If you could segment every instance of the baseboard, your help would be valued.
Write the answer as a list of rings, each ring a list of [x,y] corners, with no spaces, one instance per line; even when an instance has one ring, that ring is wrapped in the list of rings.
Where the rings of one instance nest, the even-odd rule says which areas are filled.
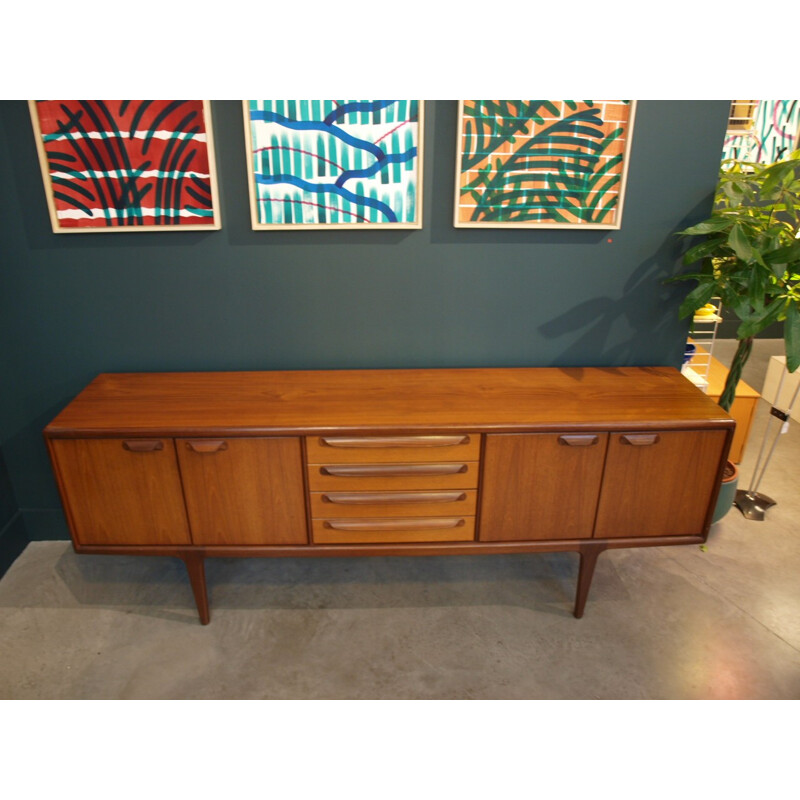
[[[1,578],[23,551],[29,542],[23,514],[18,510],[7,524],[0,531],[0,576]]]

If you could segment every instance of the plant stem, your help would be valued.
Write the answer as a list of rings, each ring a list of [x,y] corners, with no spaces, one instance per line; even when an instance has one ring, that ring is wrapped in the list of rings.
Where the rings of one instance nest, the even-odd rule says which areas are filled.
[[[750,356],[752,350],[754,337],[753,336],[738,340],[738,346],[731,363],[724,389],[719,401],[719,405],[727,412],[729,412],[735,398],[735,392],[742,373],[743,368]]]

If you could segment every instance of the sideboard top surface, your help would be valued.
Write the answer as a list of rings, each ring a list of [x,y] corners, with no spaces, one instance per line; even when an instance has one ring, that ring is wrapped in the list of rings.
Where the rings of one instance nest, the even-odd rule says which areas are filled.
[[[725,412],[674,369],[663,367],[625,367],[621,368],[493,368],[239,372],[109,373],[97,376],[45,429],[46,436],[63,437],[125,433],[132,435],[248,435],[373,430],[483,430],[512,431],[590,428],[601,424],[606,428],[621,428],[645,420],[653,425],[730,427],[734,424]]]

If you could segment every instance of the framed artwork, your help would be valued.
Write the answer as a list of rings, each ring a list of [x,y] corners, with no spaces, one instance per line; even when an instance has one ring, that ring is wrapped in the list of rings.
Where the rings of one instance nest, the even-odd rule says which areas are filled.
[[[289,229],[420,228],[422,224],[423,101],[414,100],[247,100],[243,103],[252,225],[255,230]]]
[[[221,227],[209,101],[195,100],[38,100],[29,103],[51,221],[54,233],[124,232],[198,230],[215,230]]]
[[[620,228],[636,101],[498,100],[463,100],[459,104],[454,226],[458,227],[559,228]]]

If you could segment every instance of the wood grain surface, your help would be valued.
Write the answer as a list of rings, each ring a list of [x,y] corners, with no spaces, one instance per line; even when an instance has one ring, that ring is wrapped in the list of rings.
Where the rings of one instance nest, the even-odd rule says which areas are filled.
[[[88,439],[84,440],[54,440],[50,442],[50,450],[71,530],[76,544],[155,545],[174,545],[191,543],[173,440],[169,439],[149,443],[150,449],[138,451],[129,449],[123,439]]]
[[[45,428],[45,435],[65,437],[127,435],[229,436],[233,435],[342,433],[403,434],[442,432],[551,430],[624,429],[640,423],[662,428],[717,424],[722,427],[734,425],[728,415],[672,367],[627,367],[619,368],[538,368],[300,371],[195,373],[129,373],[100,375]]]
[[[595,539],[605,538],[702,534],[704,530],[709,504],[718,480],[718,468],[727,436],[723,431],[660,432],[654,444],[639,446],[628,444],[626,435],[612,434],[609,438],[608,454],[594,535]]]
[[[267,545],[304,544],[308,542],[300,439],[291,437],[281,438],[244,438],[223,440],[225,447],[204,449],[205,441],[180,439],[176,443],[193,542],[199,545]]]
[[[592,437],[594,444],[586,445],[582,442],[573,446],[563,443],[559,434],[504,434],[487,436],[484,464],[480,532],[480,541],[571,539],[591,537],[596,513],[608,437],[604,432]]]

